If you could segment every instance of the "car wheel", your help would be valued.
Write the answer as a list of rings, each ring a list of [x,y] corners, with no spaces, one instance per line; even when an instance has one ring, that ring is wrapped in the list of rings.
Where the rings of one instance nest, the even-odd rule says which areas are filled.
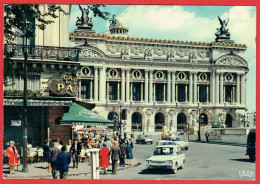
[[[153,144],[153,142],[150,143]]]
[[[249,155],[249,156],[251,162],[255,162],[255,155]]]
[[[139,144],[139,141],[136,141],[136,144]]]
[[[183,165],[179,168],[184,169],[184,162]]]
[[[188,150],[188,147],[185,149]]]
[[[178,165],[176,162],[174,169],[173,167],[173,174],[176,174],[177,173]]]

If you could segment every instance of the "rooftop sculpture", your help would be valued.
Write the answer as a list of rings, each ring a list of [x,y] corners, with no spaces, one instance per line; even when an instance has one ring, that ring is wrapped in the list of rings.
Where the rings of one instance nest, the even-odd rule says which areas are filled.
[[[218,28],[217,29],[217,33],[215,33],[216,37],[217,37],[216,40],[218,42],[223,42],[227,41],[228,42],[233,42],[230,40],[230,36],[231,34],[229,33],[229,29],[227,29],[228,21],[229,23],[229,18],[226,20],[222,20],[218,15],[218,19],[220,23],[220,26],[222,27]]]
[[[92,17],[89,18],[88,13],[89,15],[89,6],[86,10],[86,8],[82,8],[80,4],[79,6],[79,10],[80,9],[82,14],[80,18],[78,17],[77,16],[76,26],[78,26],[78,28],[81,27],[79,28],[92,29],[93,26]]]

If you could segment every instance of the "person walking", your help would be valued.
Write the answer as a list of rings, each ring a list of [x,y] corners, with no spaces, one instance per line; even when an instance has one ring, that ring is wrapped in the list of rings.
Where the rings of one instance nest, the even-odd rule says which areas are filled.
[[[104,174],[107,174],[107,169],[109,166],[109,162],[110,150],[108,149],[106,144],[104,143],[103,142],[103,146],[101,150],[100,149],[100,154],[99,154],[100,156],[99,167],[102,167],[104,170]]]
[[[205,129],[205,133],[206,141],[209,142],[209,133],[207,129]]]
[[[118,143],[117,141],[113,141],[111,149],[110,153],[111,152],[112,168],[112,174],[115,175],[116,175],[118,166],[118,161],[120,158],[120,146],[119,148]]]
[[[44,166],[42,167],[47,168],[48,167],[49,159],[49,155],[50,149],[48,145],[48,140],[46,139],[44,140],[43,151],[43,156]]]
[[[57,156],[60,152],[61,154],[61,151],[58,147],[59,143],[58,142],[54,142],[54,148],[53,146],[50,150],[50,160],[52,169],[52,173],[53,179],[57,179],[57,175],[56,164]]]
[[[120,146],[120,166],[124,167],[125,165],[126,150],[127,147],[124,141],[121,141]]]
[[[61,149],[61,153],[58,154],[56,162],[56,169],[59,171],[60,175],[60,179],[66,179],[69,169],[69,165],[71,161],[71,158],[69,154],[65,152],[66,149],[64,145]]]
[[[76,141],[78,140],[74,140],[74,142],[71,147],[70,149],[72,150],[70,151],[72,155],[73,164],[73,168],[75,168],[75,165],[77,169],[78,167],[78,154],[79,156],[82,148],[80,143],[78,142]]]
[[[129,140],[127,143],[126,154],[127,164],[130,165],[131,165],[131,164],[130,160],[133,159],[133,155],[132,150],[131,143]]]
[[[6,154],[8,158],[8,164],[10,168],[10,175],[13,174],[14,174],[14,167],[17,165],[19,165],[19,162],[17,158],[18,151],[16,147],[15,146],[14,147],[15,143],[14,141],[10,141],[10,144],[6,151]]]

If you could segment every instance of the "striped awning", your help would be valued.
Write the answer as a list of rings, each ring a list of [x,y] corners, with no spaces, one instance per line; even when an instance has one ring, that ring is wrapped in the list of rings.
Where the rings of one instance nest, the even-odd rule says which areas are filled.
[[[40,100],[28,99],[27,102],[27,106],[70,106],[72,105],[72,101],[66,101],[60,100],[62,101],[52,100]],[[4,106],[23,106],[23,99],[5,99],[3,100]]]

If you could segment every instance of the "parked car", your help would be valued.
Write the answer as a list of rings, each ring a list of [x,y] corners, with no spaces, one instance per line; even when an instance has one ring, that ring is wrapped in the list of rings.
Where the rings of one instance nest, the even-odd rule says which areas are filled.
[[[159,146],[168,145],[176,145],[176,143],[172,141],[162,140],[161,140],[157,142],[155,146]]]
[[[255,162],[255,150],[256,134],[255,129],[251,129],[249,132],[247,139],[247,146],[246,155],[249,155],[250,160],[253,162]]]
[[[136,139],[136,143],[138,144],[141,143],[145,143],[143,144],[149,143],[153,144],[153,139],[151,138],[147,135],[139,135]]]
[[[171,169],[175,175],[179,167],[180,168],[184,168],[185,158],[185,154],[182,153],[182,149],[177,145],[165,145],[161,146],[156,146],[154,150],[153,156],[150,157],[146,159],[146,165],[148,170],[151,169]]]
[[[182,138],[175,136],[171,136],[173,137],[169,137],[168,140],[173,141],[183,149],[181,150],[188,150],[189,146],[189,142],[187,141],[182,140]]]

